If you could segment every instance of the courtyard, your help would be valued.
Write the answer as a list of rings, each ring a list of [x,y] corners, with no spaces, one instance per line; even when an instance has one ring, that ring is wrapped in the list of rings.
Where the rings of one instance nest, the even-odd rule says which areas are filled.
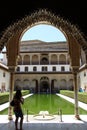
[[[47,129],[54,130],[52,129],[57,130],[83,130],[81,129],[87,130],[87,115],[80,115],[80,120],[77,120],[73,114],[71,115],[61,115],[63,116],[58,115],[54,115],[53,114],[54,118],[44,119],[43,118],[39,120],[39,119],[34,116],[36,115],[32,115],[28,114],[30,115],[25,114],[24,116],[23,129],[26,130],[42,130],[40,129],[45,130],[45,129],[49,130]],[[13,130],[11,129],[15,130],[14,119],[15,121],[15,117],[13,114],[13,120],[9,121],[8,119],[8,115],[0,115],[0,129],[3,130]],[[86,111],[87,109],[87,105],[83,103],[79,102],[79,106],[83,107]],[[69,101],[73,103],[74,103],[74,100],[68,97],[64,96],[61,98],[64,98]],[[62,96],[61,94],[58,95]],[[26,99],[26,96],[25,97]]]

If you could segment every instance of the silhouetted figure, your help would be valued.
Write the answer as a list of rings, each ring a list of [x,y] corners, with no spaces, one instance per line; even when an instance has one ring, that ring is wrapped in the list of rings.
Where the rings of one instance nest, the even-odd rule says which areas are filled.
[[[16,118],[15,121],[15,126],[16,130],[19,130],[18,127],[18,120],[20,117],[20,130],[23,130],[22,128],[23,122],[23,112],[21,106],[22,103],[23,105],[24,101],[24,100],[22,96],[21,90],[17,90],[15,94],[13,100],[14,98],[14,104],[15,104],[13,108],[14,113]]]

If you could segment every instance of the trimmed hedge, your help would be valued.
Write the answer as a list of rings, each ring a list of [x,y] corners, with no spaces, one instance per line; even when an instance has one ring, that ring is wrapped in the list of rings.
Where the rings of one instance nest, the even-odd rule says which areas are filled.
[[[5,94],[0,94],[0,105],[9,101],[9,94],[7,93]]]
[[[78,92],[78,100],[84,103],[87,103],[87,92]],[[60,90],[60,94],[73,98],[74,98],[74,91],[62,90]]]
[[[0,105],[5,103],[9,101],[9,92],[4,92],[6,93],[0,93]],[[29,94],[29,90],[22,90],[22,94],[23,96]],[[15,91],[12,93],[15,94]]]

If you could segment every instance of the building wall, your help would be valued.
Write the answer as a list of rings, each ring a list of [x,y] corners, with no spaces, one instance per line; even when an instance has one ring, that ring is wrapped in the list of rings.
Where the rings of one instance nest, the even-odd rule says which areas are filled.
[[[87,92],[87,68],[85,67],[84,66],[80,72],[79,71],[78,78],[78,85],[83,91]]]
[[[50,51],[48,48],[49,51],[45,53],[41,52],[37,53],[30,52],[32,53],[26,52],[26,53],[21,52],[20,55],[18,62],[18,64],[16,68],[15,80],[15,84],[14,88],[16,88],[18,87],[22,89],[31,89],[38,90],[38,92],[43,90],[41,89],[42,87],[44,92],[44,89],[49,89],[49,91],[54,90],[52,89],[58,90],[65,89],[69,90],[73,90],[73,76],[70,69],[69,58],[67,51],[60,52],[50,52]]]
[[[22,42],[22,44],[20,46],[20,53],[18,61],[18,66],[17,64],[16,69],[14,83],[14,88],[19,87],[22,89],[38,89],[38,91],[40,91],[40,88],[46,85],[49,86],[50,92],[52,88],[52,87],[58,89],[64,89],[73,90],[73,75],[70,68],[70,61],[68,53],[68,48],[66,43],[48,43],[50,44],[44,43],[34,43],[30,41],[29,45],[28,42],[28,41],[26,42]],[[85,74],[87,71],[86,69],[82,69],[82,71],[79,71],[78,76],[78,91],[80,87],[85,90],[86,90],[87,84],[86,80],[87,78],[87,73],[85,76]],[[4,78],[3,75],[3,69],[0,69],[0,78],[1,76],[0,84],[0,88],[5,85],[6,91],[10,90],[9,89],[9,86],[10,74],[7,70]],[[85,54],[82,50],[80,62],[81,66],[85,64]],[[4,57],[2,61],[2,63],[7,64],[7,61],[6,52],[4,52]],[[46,53],[45,51],[46,49]],[[37,87],[38,85],[38,88]]]
[[[15,87],[18,87],[22,89],[24,88],[24,85],[26,89],[31,89],[33,88],[35,90],[38,84],[38,91],[40,90],[43,83],[46,82],[48,85],[50,90],[51,88],[52,90],[52,87],[57,90],[62,90],[60,89],[69,90],[73,90],[73,78],[72,74],[54,74],[56,73],[52,74],[54,73],[48,74],[37,73],[35,74],[36,73],[32,74],[34,73],[28,74],[22,74],[18,73],[20,74],[15,74]]]
[[[36,67],[36,71],[41,72],[43,67],[47,67],[47,71],[49,72],[53,72],[53,67],[57,68],[56,69],[56,71],[61,71],[61,68],[64,67],[66,69],[64,71],[68,72],[66,71],[70,72],[70,65],[17,65],[19,66],[16,66],[20,68],[20,72],[25,72],[25,68],[27,67],[28,68],[28,72],[35,72],[33,71],[34,67]]]
[[[10,74],[7,69],[6,71],[6,68],[4,68],[0,67],[0,91],[2,92],[9,91],[10,81]]]

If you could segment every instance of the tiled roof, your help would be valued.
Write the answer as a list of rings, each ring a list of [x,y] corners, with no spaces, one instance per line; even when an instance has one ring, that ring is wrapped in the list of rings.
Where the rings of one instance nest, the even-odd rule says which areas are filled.
[[[68,51],[68,47],[66,42],[45,42],[36,40],[34,41],[22,41],[21,44],[20,51],[22,52],[25,51],[23,52],[27,51],[32,52],[36,51],[34,52],[39,51],[44,51],[47,52],[45,51],[49,52],[52,51],[50,52],[54,51],[52,52],[56,51],[54,52],[59,51]]]
[[[8,67],[4,64],[0,62],[0,68],[2,68],[6,70],[8,70]]]

